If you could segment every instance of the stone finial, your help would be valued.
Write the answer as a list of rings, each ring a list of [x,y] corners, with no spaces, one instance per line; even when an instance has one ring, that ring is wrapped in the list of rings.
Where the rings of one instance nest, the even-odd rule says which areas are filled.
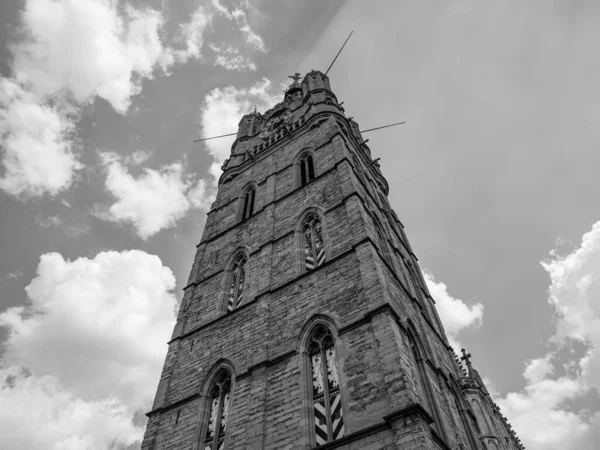
[[[473,372],[471,362],[470,363],[471,354],[466,352],[466,351],[463,347],[461,350],[463,356],[460,359],[465,362],[467,367],[466,368],[465,373],[466,371],[466,376],[470,376],[469,377],[473,376]]]
[[[467,354],[465,349],[463,348],[462,347],[461,351],[463,355],[460,359],[465,361],[468,366],[471,366],[470,358],[473,356],[469,353]]]
[[[302,77],[303,76],[299,73],[296,73],[293,75],[287,77],[292,79],[294,83],[298,83],[298,82]]]

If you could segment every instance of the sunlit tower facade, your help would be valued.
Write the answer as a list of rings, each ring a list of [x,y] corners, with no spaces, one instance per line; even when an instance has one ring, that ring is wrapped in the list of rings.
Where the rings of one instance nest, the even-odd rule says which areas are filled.
[[[389,205],[387,182],[354,120],[348,117],[330,86],[329,78],[317,70],[302,77],[294,76],[280,103],[265,113],[255,112],[242,116],[230,158],[224,163],[216,200],[211,207],[186,287],[142,445],[143,450],[300,449],[522,449],[521,444],[491,398],[466,352],[463,356],[464,366],[450,346],[400,219]]]

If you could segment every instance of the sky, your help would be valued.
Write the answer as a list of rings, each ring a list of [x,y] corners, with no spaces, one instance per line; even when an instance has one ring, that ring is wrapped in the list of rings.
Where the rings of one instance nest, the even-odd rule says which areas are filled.
[[[365,135],[390,185],[390,201],[406,229],[453,346],[468,348],[491,393],[529,450],[591,450],[600,438],[600,225],[598,169],[600,161],[600,104],[599,3],[585,0],[545,0],[490,2],[463,0],[293,2],[280,0],[204,1],[21,0],[0,3],[0,402],[0,438],[8,449],[139,449],[178,306],[223,162],[229,154],[231,138],[193,144],[195,138],[235,132],[240,117],[254,108],[264,111],[280,100],[290,74],[326,69],[350,31],[355,32],[329,74],[334,93],[363,130],[403,120],[407,124]]]

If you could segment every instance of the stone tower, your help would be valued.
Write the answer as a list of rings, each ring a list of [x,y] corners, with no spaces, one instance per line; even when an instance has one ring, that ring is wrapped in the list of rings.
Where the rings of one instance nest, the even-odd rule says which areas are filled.
[[[313,70],[301,79],[295,75],[280,104],[262,114],[255,112],[242,117],[230,157],[224,164],[218,192],[207,219],[184,294],[142,445],[143,450],[289,449],[519,449],[523,448],[492,400],[466,353],[463,357],[466,368],[452,351],[402,225],[387,199],[388,185],[356,122],[346,116],[325,74]]]

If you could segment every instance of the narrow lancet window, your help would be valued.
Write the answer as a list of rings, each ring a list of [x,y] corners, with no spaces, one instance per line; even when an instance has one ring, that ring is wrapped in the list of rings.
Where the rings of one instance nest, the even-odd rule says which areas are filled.
[[[244,197],[243,209],[242,216],[242,221],[252,216],[254,208],[255,193],[255,189],[251,187],[246,193]]]
[[[337,361],[333,337],[328,329],[322,326],[318,326],[313,333],[309,348],[311,363],[313,389],[312,393],[314,408],[314,417],[316,444],[318,446],[340,438],[344,435],[344,423]]]
[[[324,243],[323,240],[323,232],[320,218],[315,214],[311,214],[305,219],[302,231],[303,233],[304,244],[305,264],[306,270],[311,270],[323,264],[326,260]]]
[[[315,177],[314,171],[313,158],[311,154],[307,153],[301,158],[299,163],[300,167],[300,180],[302,186],[306,184],[310,181]]]
[[[218,374],[210,393],[210,408],[207,428],[204,441],[204,450],[223,450],[229,406],[231,386],[231,378],[228,372],[224,370]]]
[[[234,261],[231,270],[228,295],[227,312],[233,311],[236,308],[242,303],[243,299],[245,280],[245,268],[247,260],[246,256],[243,254],[239,254]]]

